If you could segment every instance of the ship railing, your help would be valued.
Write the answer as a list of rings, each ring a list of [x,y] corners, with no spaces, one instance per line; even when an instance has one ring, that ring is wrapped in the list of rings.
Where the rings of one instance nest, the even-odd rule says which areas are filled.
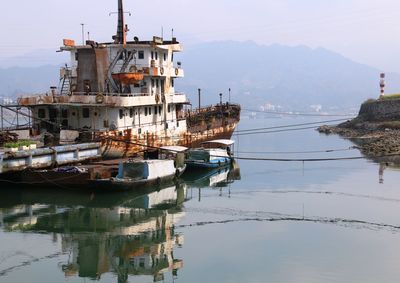
[[[222,112],[228,109],[233,106],[240,107],[238,104],[236,104],[225,102],[227,103],[213,105],[209,105],[203,106],[199,109],[200,108],[195,109],[187,110],[185,112],[186,117],[190,117],[194,115],[199,115],[203,114],[204,115],[214,112]]]
[[[136,93],[118,93],[98,92],[72,92],[72,95],[77,95],[92,96],[96,96],[100,94],[106,96],[111,96],[116,97],[114,96],[127,97],[136,97],[151,96],[162,95],[159,93],[152,93],[148,92]],[[171,95],[180,95],[181,96],[186,94],[182,92],[181,92],[176,92]],[[164,94],[166,95],[170,95],[171,94]]]
[[[151,94],[147,92],[148,93],[117,93],[99,92],[73,92],[70,94],[75,95],[92,96],[103,95],[109,97],[136,97],[151,96]]]
[[[176,69],[180,69],[183,67],[180,65],[174,65],[173,63],[169,62],[165,62],[161,63],[156,60],[151,60],[153,61],[147,64],[135,64],[129,65],[131,66],[127,68],[126,72],[132,72],[141,71],[145,72],[147,69],[152,68],[167,68]],[[114,68],[113,70],[115,71],[117,70],[121,70],[123,66],[123,63],[117,63]]]
[[[179,121],[186,120],[186,119],[187,118],[182,116],[172,120],[160,120],[156,122],[150,122],[131,125],[118,126],[112,127],[95,128],[88,127],[82,128],[78,128],[62,127],[63,130],[75,130],[80,132],[83,133],[83,132],[93,134],[98,134],[102,135],[106,132],[111,132],[118,135],[118,134],[122,136],[124,131],[141,129],[145,127],[149,127],[151,126],[158,127],[158,130],[164,129],[164,128],[165,123],[175,123]]]

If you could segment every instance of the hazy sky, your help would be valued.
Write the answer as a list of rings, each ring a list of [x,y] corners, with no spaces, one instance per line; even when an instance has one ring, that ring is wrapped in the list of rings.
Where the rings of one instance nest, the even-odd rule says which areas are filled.
[[[125,0],[125,10],[133,13],[125,19],[130,28],[129,39],[136,35],[141,39],[150,39],[152,35],[160,35],[162,25],[164,29],[164,38],[169,38],[173,27],[177,38],[186,45],[204,41],[225,40],[252,40],[261,44],[305,45],[312,47],[323,47],[337,52],[356,61],[377,67],[386,71],[400,72],[400,0],[394,0],[204,0],[200,1],[168,0],[139,1]],[[72,38],[81,43],[81,23],[85,23],[86,32],[90,30],[90,38],[99,41],[110,41],[112,36],[116,31],[116,15],[109,16],[109,12],[117,11],[117,0],[71,0],[67,1],[45,0],[21,0],[17,1],[3,1],[0,22],[0,58],[20,55],[36,49],[57,49],[62,42],[62,38]]]

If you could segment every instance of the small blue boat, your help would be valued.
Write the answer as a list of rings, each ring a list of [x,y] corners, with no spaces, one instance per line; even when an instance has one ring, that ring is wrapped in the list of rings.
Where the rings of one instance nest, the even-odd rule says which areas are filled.
[[[187,153],[187,157],[185,162],[189,168],[217,168],[225,166],[231,163],[233,158],[231,155],[231,148],[235,142],[233,140],[219,139],[220,140],[215,140],[203,142],[201,148],[189,149]]]

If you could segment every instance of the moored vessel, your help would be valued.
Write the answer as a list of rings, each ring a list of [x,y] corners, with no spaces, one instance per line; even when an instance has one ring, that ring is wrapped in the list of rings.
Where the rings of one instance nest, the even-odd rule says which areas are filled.
[[[217,168],[226,166],[230,164],[233,158],[231,155],[231,148],[235,142],[232,140],[220,139],[218,140],[214,140],[203,142],[201,148],[194,148],[189,150],[187,154],[187,158],[185,162],[189,168]]]
[[[173,54],[183,51],[182,46],[174,36],[169,40],[155,36],[150,40],[140,40],[136,36],[130,41],[127,36],[128,28],[125,24],[123,4],[122,0],[118,0],[118,24],[117,33],[113,38],[113,42],[100,43],[90,40],[79,46],[73,40],[65,39],[60,51],[70,53],[71,63],[61,69],[59,89],[53,88],[51,92],[43,95],[19,98],[18,107],[26,107],[31,111],[32,125],[31,135],[36,136],[51,134],[54,138],[54,143],[66,144],[88,142],[102,142],[103,158],[116,158],[134,155],[151,147],[159,147],[167,145],[180,145],[188,147],[198,146],[205,141],[218,138],[229,139],[240,119],[240,106],[235,104],[222,103],[193,110],[186,95],[175,90],[175,80],[185,77],[181,62],[175,62]]]

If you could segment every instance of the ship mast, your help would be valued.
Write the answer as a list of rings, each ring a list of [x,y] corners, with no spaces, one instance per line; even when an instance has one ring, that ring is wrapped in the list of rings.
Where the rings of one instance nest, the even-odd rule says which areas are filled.
[[[121,44],[126,44],[126,35],[127,27],[125,26],[124,17],[123,0],[118,0],[118,23],[117,32],[116,43]]]

